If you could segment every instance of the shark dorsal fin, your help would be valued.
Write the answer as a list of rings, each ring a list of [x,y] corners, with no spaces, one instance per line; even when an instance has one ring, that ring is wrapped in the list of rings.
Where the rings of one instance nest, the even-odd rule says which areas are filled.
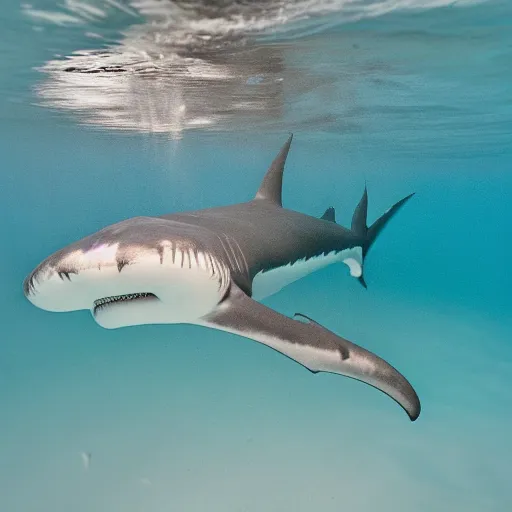
[[[264,199],[282,207],[282,182],[285,163],[289,151],[293,136],[293,134],[291,134],[287,141],[283,146],[278,154],[270,166],[265,176],[255,197],[255,199]]]
[[[335,209],[332,207],[328,207],[330,208],[327,208],[323,215],[322,214],[321,219],[327,221],[331,222],[336,223],[335,216]]]

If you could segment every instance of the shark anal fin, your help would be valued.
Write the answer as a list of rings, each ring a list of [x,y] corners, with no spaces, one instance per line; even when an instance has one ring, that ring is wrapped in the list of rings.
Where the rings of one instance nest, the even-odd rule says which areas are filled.
[[[416,420],[420,412],[420,403],[416,393],[410,384],[396,369],[374,354],[335,334],[307,317],[307,323],[289,318],[255,301],[232,283],[229,293],[213,312],[202,318],[199,324],[239,335],[251,339],[268,346],[294,360],[314,373],[325,372],[340,374],[366,383],[378,389],[392,398],[406,411],[412,421]]]

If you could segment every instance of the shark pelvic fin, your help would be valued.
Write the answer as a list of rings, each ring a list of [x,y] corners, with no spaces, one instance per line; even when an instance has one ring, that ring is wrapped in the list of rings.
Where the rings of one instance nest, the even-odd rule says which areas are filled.
[[[405,410],[412,421],[416,420],[420,413],[420,403],[416,393],[408,381],[394,368],[382,359],[361,347],[335,334],[308,317],[296,315],[306,319],[306,322],[291,319],[257,302],[244,293],[235,283],[231,283],[229,293],[213,312],[202,318],[199,324],[249,338],[265,345],[281,353],[302,365],[313,373],[324,372],[339,374],[367,383],[391,397]]]
[[[291,134],[287,141],[283,146],[278,154],[270,166],[265,176],[255,197],[255,199],[262,199],[267,200],[279,206],[282,206],[282,184],[284,168],[292,140],[294,134]]]
[[[323,220],[331,222],[336,223],[335,214],[335,209],[332,207],[328,207],[330,208],[327,208],[323,215],[320,218]]]

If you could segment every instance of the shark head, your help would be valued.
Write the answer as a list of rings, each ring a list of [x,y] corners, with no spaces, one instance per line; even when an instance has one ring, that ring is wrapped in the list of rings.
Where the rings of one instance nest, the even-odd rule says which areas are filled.
[[[179,222],[149,217],[137,217],[107,227],[54,253],[37,266],[23,282],[24,295],[36,306],[47,311],[64,312],[89,309],[99,326],[110,328],[155,323],[171,323],[192,322],[210,312],[222,297],[228,282],[226,270],[218,258],[205,249],[211,250],[211,244],[205,243],[210,235],[207,230]]]

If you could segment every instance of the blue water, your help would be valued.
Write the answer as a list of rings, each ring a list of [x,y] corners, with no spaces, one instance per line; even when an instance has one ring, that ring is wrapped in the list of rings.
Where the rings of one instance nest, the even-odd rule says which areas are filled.
[[[29,7],[7,1],[0,14],[1,228],[0,445],[0,512],[115,512],[430,511],[505,512],[512,509],[510,478],[512,406],[512,275],[509,268],[512,177],[512,30],[512,4],[502,1],[435,6],[427,0],[399,10],[402,2],[309,2],[300,13],[246,15],[226,37],[222,20],[193,31],[201,17],[168,27],[172,5],[155,14],[157,2],[57,2],[40,0]],[[23,297],[23,278],[50,253],[109,224],[138,215],[154,215],[244,201],[252,198],[264,173],[290,130],[296,134],[286,167],[283,199],[286,206],[318,217],[331,204],[341,224],[347,225],[367,181],[371,221],[404,195],[417,192],[378,239],[366,262],[366,292],[343,266],[332,266],[289,286],[264,302],[287,316],[299,311],[384,357],[410,380],[422,400],[422,414],[414,424],[390,398],[356,381],[323,373],[315,376],[274,351],[234,335],[186,325],[101,329],[86,311],[58,315],[37,309]],[[98,59],[89,53],[79,61],[73,51],[108,49],[108,66],[121,66],[121,72],[98,70]],[[220,41],[200,50],[195,39],[186,47],[185,36],[199,33]],[[80,453],[92,452],[89,468],[85,469]],[[112,43],[126,45],[113,56]],[[83,72],[62,71],[72,65]]]

